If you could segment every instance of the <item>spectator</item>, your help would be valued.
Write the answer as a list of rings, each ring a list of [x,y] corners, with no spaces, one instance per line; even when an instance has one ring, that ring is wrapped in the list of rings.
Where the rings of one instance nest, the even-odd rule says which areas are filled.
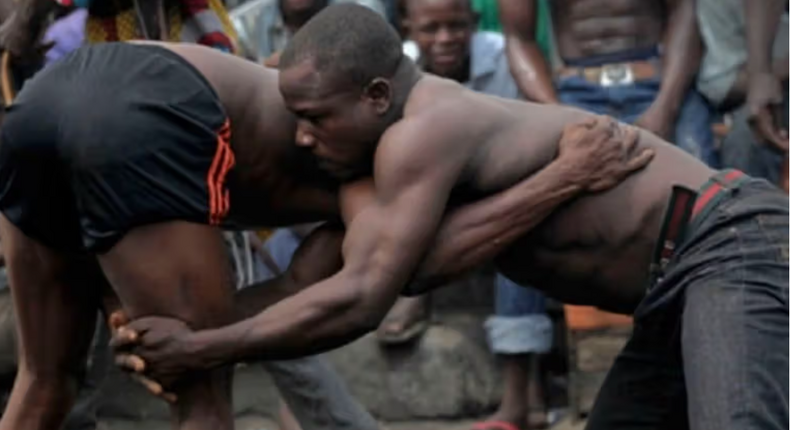
[[[523,94],[529,99],[544,103],[563,103],[601,114],[608,114],[646,129],[670,141],[713,167],[718,165],[710,124],[711,111],[704,99],[691,87],[698,68],[701,48],[694,10],[694,0],[643,1],[639,0],[591,0],[584,2],[565,0],[552,1],[553,28],[559,56],[564,64],[553,77],[547,61],[535,44],[536,0],[499,0],[501,17],[506,38],[511,70]]]
[[[505,388],[498,411],[474,428],[482,430],[532,428],[546,425],[546,417],[542,388],[534,376],[538,374],[534,355],[548,352],[552,344],[552,324],[545,312],[545,297],[536,290],[520,286],[498,274],[495,281],[496,290],[495,313],[486,323],[490,345],[502,362]],[[475,91],[506,98],[521,99],[518,88],[509,71],[503,37],[497,33],[476,31],[477,17],[469,0],[409,0],[407,7],[407,29],[410,40],[417,46],[419,55],[417,62],[425,71],[454,80]],[[427,313],[427,297],[401,298],[386,319],[379,336],[385,338],[393,333],[408,333],[408,326],[424,320]],[[533,416],[530,421],[530,412],[537,412]]]
[[[240,29],[242,47],[247,57],[256,61],[262,61],[269,67],[277,67],[279,54],[296,31],[312,17],[329,4],[347,2],[354,2],[370,8],[383,16],[386,14],[384,4],[379,0],[260,0],[246,4],[237,10],[232,11],[232,18]]]
[[[167,40],[202,44],[228,52],[236,52],[236,35],[223,4],[218,0],[179,0],[165,4],[164,0],[116,2],[104,0],[18,0],[13,16],[3,26],[0,38],[3,47],[19,60],[30,62],[44,54],[37,37],[47,25],[51,15],[58,6],[67,8],[78,7],[89,11],[85,28],[85,39],[90,43],[139,39],[156,40]]]
[[[725,167],[737,168],[753,176],[764,178],[774,183],[778,183],[782,160],[787,138],[764,139],[752,133],[748,123],[749,111],[769,113],[777,109],[764,109],[759,105],[770,101],[782,110],[780,105],[784,105],[782,115],[767,120],[767,124],[783,124],[785,131],[787,127],[788,37],[788,20],[785,0],[770,0],[748,3],[748,10],[744,0],[697,0],[698,21],[706,48],[697,82],[701,92],[721,111],[730,113],[732,118],[730,132],[723,140],[721,149],[722,163]],[[758,31],[756,44],[752,46],[747,35],[754,30]],[[750,95],[758,105],[751,108],[746,104]],[[747,9],[749,17],[756,18],[757,25],[751,25],[747,20]],[[769,130],[765,136],[776,136],[778,132]],[[767,91],[760,88],[764,85],[769,85]],[[754,67],[749,66],[756,59]],[[751,49],[757,50],[753,56]]]

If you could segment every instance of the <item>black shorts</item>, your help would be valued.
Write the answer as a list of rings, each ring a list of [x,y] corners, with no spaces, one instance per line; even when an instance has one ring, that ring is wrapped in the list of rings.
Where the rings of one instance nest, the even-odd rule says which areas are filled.
[[[216,93],[202,75],[180,56],[162,47],[119,43],[109,43],[84,47],[49,67],[27,82],[6,114],[0,133],[0,211],[28,236],[50,247],[64,251],[106,252],[131,229],[146,224],[177,220],[216,225],[222,225],[230,206],[227,179],[235,162],[230,143],[230,124]]]

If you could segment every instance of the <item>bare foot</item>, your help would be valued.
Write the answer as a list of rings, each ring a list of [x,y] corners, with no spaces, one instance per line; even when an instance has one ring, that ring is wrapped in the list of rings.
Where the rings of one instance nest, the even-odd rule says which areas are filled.
[[[399,298],[382,323],[376,333],[380,342],[386,344],[400,344],[412,341],[421,335],[428,327],[428,320],[429,308],[427,295],[415,297],[403,297]]]

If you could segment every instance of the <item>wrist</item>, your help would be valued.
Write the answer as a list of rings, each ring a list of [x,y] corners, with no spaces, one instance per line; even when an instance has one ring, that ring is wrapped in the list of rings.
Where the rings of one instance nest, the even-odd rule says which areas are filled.
[[[569,194],[577,194],[582,192],[589,181],[589,176],[584,173],[584,169],[579,167],[579,164],[571,157],[564,157],[560,156],[555,162],[549,164],[545,169],[550,182],[557,188],[563,190]]]
[[[223,352],[227,348],[222,341],[222,337],[216,335],[216,330],[203,330],[194,332],[190,335],[187,341],[188,345],[188,350],[193,358],[197,368],[202,369],[208,369],[220,367],[226,364],[228,360],[226,359],[228,354]]]
[[[682,103],[682,98],[674,95],[663,95],[660,94],[653,103],[647,110],[654,113],[667,121],[673,122],[680,110]]]

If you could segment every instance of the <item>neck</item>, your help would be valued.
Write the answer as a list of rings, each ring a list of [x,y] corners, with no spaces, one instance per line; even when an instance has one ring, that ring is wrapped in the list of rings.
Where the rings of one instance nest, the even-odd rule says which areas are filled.
[[[388,114],[386,119],[389,125],[398,121],[403,117],[406,105],[414,88],[424,75],[408,57],[404,56],[392,80],[393,86],[393,107]]]

